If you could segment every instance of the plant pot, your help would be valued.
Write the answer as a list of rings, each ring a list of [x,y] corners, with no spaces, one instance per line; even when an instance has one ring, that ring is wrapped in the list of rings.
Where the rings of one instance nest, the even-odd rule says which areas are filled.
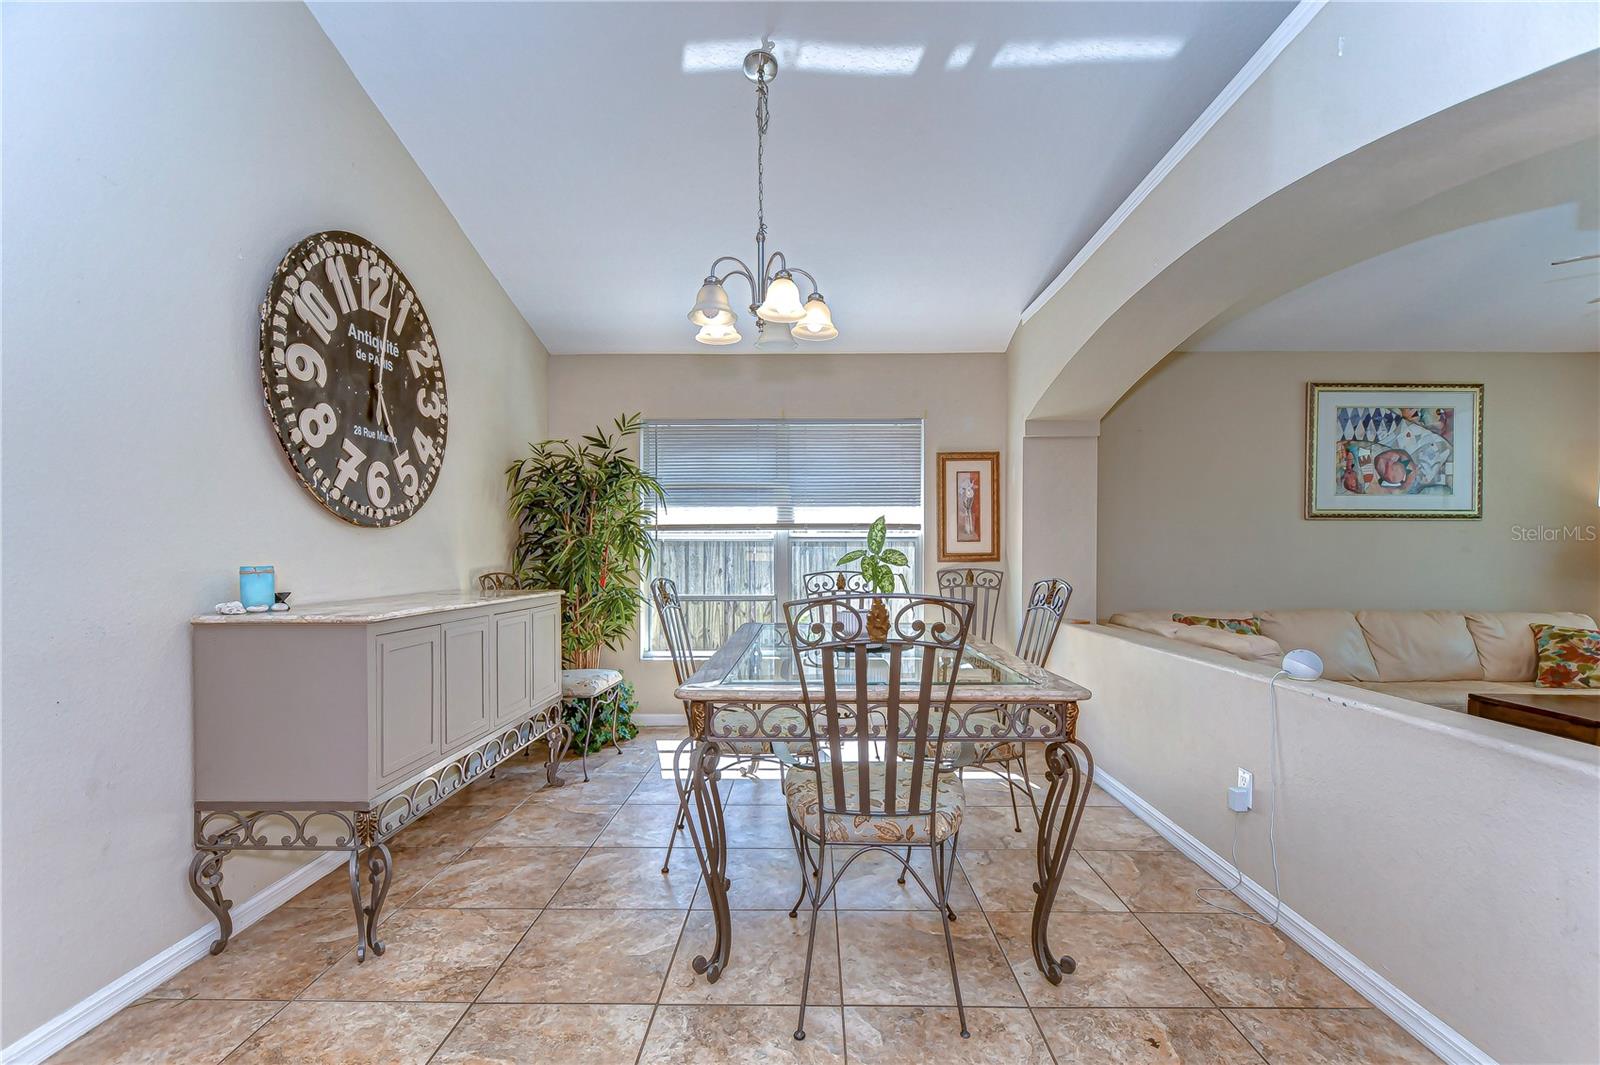
[[[867,615],[866,625],[868,640],[875,642],[882,642],[887,638],[889,627],[889,619],[886,605],[882,599],[875,599]]]

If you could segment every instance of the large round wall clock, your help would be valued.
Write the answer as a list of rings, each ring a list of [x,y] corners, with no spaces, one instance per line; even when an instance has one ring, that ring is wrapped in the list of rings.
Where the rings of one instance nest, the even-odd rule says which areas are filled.
[[[262,381],[269,417],[294,473],[317,500],[338,517],[360,526],[388,526],[407,520],[426,502],[440,471],[446,442],[447,404],[442,360],[426,314],[415,290],[386,254],[366,239],[348,232],[326,231],[296,243],[279,265],[262,308]]]

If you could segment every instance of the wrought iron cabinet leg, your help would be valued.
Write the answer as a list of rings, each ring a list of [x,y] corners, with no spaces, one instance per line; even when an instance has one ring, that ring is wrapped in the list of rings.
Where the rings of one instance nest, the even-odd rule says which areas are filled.
[[[554,788],[565,786],[566,782],[560,779],[559,771],[574,735],[573,730],[565,724],[564,704],[558,704],[555,722],[547,739],[549,753],[546,767],[547,787]]]
[[[364,962],[368,948],[375,955],[381,956],[385,950],[385,944],[376,937],[376,930],[392,877],[392,854],[385,843],[378,843],[350,851],[348,866],[351,895],[357,926],[357,962]],[[369,903],[363,904],[360,880],[363,863],[366,867],[369,885]]]
[[[219,955],[226,947],[232,935],[232,923],[229,911],[233,902],[224,898],[221,892],[222,866],[226,850],[198,850],[190,862],[189,881],[191,890],[217,921],[219,928],[219,938],[210,945],[209,951],[210,955]]]
[[[1060,984],[1063,975],[1075,971],[1076,961],[1068,955],[1058,955],[1049,944],[1048,926],[1054,899],[1065,874],[1073,842],[1082,817],[1093,775],[1093,760],[1088,748],[1075,738],[1077,709],[1074,703],[1064,708],[1068,726],[1066,740],[1049,743],[1046,749],[1048,790],[1040,812],[1036,859],[1039,880],[1033,885],[1036,894],[1031,931],[1033,956],[1040,971],[1051,983]]]

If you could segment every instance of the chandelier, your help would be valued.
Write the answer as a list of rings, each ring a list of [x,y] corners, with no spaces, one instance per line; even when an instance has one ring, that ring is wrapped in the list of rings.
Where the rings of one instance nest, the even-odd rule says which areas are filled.
[[[744,75],[756,85],[757,189],[756,271],[734,256],[722,256],[714,261],[699,290],[688,320],[699,329],[694,339],[703,344],[718,346],[737,344],[742,338],[724,284],[731,276],[742,276],[751,288],[752,301],[749,307],[756,320],[758,351],[795,349],[794,340],[827,341],[838,335],[829,310],[811,273],[790,265],[781,251],[766,255],[767,231],[764,218],[764,143],[769,123],[768,90],[779,69],[769,43],[747,54],[743,61]],[[808,280],[810,291],[803,301],[793,275],[797,274]],[[733,265],[720,276],[717,270],[724,264]]]

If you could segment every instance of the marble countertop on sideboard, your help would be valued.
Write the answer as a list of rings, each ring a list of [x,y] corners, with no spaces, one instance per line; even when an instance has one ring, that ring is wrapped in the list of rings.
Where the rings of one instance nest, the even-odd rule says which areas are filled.
[[[198,615],[191,619],[192,624],[289,623],[338,623],[371,624],[438,612],[500,605],[512,601],[558,597],[563,593],[552,590],[520,589],[494,592],[460,591],[439,591],[308,604],[303,606],[292,605],[288,611],[229,614],[210,613]]]

